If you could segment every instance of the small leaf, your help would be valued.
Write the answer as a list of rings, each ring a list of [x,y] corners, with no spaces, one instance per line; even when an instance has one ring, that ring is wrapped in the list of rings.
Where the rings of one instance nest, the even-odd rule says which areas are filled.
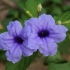
[[[27,0],[26,4],[26,8],[29,12],[30,11],[31,14],[35,17],[39,16],[38,15],[37,8],[38,5],[37,0]]]

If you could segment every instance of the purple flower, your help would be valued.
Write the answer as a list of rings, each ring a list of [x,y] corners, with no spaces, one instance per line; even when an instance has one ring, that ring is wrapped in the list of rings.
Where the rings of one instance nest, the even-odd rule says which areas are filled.
[[[54,20],[52,16],[51,15],[41,14],[43,15],[39,16],[39,18],[32,18],[29,20],[25,21],[25,25],[26,29],[27,32],[26,33],[23,34],[27,35],[25,34],[27,33],[28,37],[29,37],[28,42],[28,46],[27,47],[31,49],[38,49],[42,55],[43,54],[45,56],[51,55],[52,56],[56,54],[57,50],[57,44],[55,44],[61,42],[65,39],[66,35],[66,31],[67,33],[68,29],[62,25],[56,25]]]
[[[6,52],[7,60],[12,61],[14,63],[20,60],[22,55],[27,56],[29,56],[33,54],[34,50],[32,50],[28,48],[27,47],[28,41],[27,37],[23,35],[25,31],[25,29],[22,29],[22,26],[19,21],[15,21],[13,22],[11,21],[7,27],[8,32],[3,32],[5,33],[0,34],[0,47],[4,50],[8,50]]]

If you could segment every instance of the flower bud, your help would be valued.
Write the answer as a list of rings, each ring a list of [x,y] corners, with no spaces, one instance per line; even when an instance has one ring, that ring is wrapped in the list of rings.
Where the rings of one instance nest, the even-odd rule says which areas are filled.
[[[33,15],[28,11],[26,11],[26,13],[29,17],[33,17]]]
[[[59,19],[59,21],[57,21],[57,24],[61,24],[62,23]]]
[[[37,8],[38,12],[41,12],[42,10],[42,5],[40,4],[39,3]]]

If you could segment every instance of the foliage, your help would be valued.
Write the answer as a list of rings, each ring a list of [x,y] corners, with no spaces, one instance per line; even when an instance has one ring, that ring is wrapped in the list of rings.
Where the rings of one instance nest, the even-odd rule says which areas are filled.
[[[6,70],[13,70],[11,69],[16,70],[26,70],[27,68],[35,57],[36,57],[37,53],[36,51],[32,56],[28,57],[22,57],[20,61],[14,64],[11,62],[7,61],[6,64]]]

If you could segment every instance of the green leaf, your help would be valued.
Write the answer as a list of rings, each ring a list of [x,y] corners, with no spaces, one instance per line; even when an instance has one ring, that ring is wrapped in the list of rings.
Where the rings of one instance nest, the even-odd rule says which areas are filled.
[[[37,2],[42,4],[43,3],[47,1],[45,0],[38,0]]]
[[[62,59],[61,55],[59,51],[57,51],[57,53],[53,56],[44,57],[44,64],[46,65],[50,63],[59,63],[57,64],[62,63],[66,63],[66,61]]]
[[[70,39],[68,38],[68,34],[66,38],[63,42],[62,42],[58,44],[59,47],[58,48],[61,53],[70,54],[70,50],[69,52],[70,46]]]
[[[70,12],[67,12],[55,18],[56,22],[60,20],[62,23],[61,24],[67,27],[70,32]]]
[[[58,16],[56,20],[62,20],[60,21],[64,22],[68,20],[70,20],[70,12],[67,12],[63,14],[59,16]],[[63,24],[63,23],[62,22],[62,24]]]
[[[6,70],[26,70],[27,68],[36,56],[37,54],[37,52],[35,52],[32,56],[28,57],[22,57],[22,59],[18,62],[14,64],[11,62],[7,61],[6,66]]]
[[[48,65],[48,70],[70,70],[70,65],[67,63],[63,64],[59,64],[51,63]]]
[[[25,4],[27,0],[19,0],[18,3],[18,7],[19,5],[21,9],[23,7],[24,9],[25,5]]]
[[[61,8],[57,6],[54,5],[53,9],[51,13],[51,14],[58,15],[62,14]]]
[[[30,13],[34,16],[32,17],[37,17],[38,15],[38,13],[37,8],[38,4],[37,0],[27,0],[26,4],[26,8],[29,12],[30,10]]]

